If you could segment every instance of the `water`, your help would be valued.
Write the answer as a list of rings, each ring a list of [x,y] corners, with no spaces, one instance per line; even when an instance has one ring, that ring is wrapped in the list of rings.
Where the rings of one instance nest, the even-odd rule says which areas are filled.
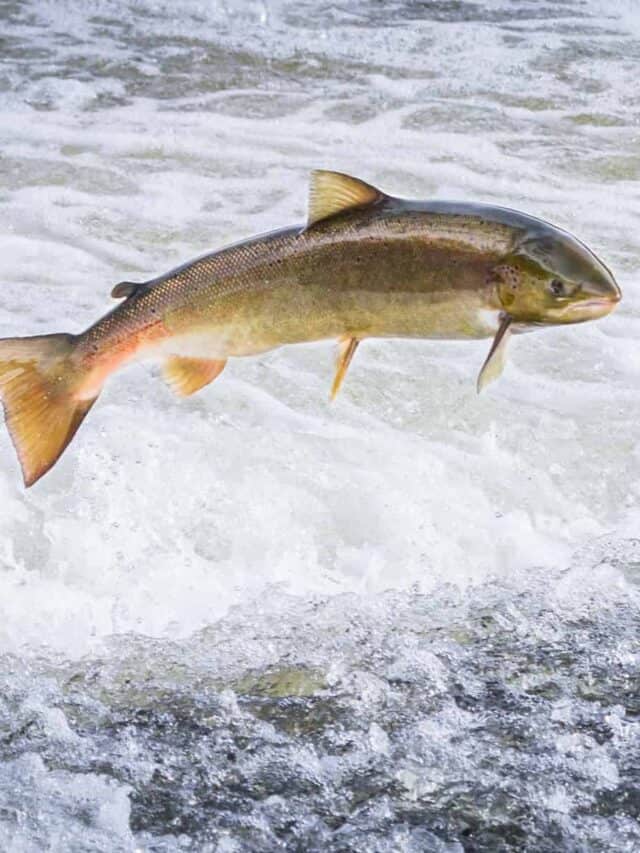
[[[7,2],[0,7],[0,331],[3,336],[83,329],[110,306],[108,292],[119,279],[144,280],[212,247],[304,218],[308,170],[317,166],[352,172],[397,195],[482,200],[521,208],[577,232],[614,269],[626,297],[614,315],[597,324],[540,332],[515,340],[506,374],[479,399],[473,387],[489,343],[369,342],[359,349],[337,404],[326,405],[334,361],[330,345],[296,347],[232,363],[215,385],[189,401],[176,401],[149,366],[136,366],[110,383],[72,447],[49,477],[25,494],[6,432],[0,436],[0,849],[14,851],[326,851],[637,850],[640,846],[640,536],[639,262],[640,252],[640,13],[635,2],[252,2],[98,2]]]

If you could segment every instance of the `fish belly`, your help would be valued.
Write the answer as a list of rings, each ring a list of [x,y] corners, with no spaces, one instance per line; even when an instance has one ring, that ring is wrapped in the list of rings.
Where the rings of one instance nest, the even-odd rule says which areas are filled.
[[[186,323],[158,346],[154,354],[216,359],[255,355],[284,345],[350,337],[359,339],[374,338],[476,339],[494,336],[499,324],[499,310],[488,305],[480,294],[467,293],[437,294],[393,294],[345,292],[328,295],[309,287],[304,294],[290,293],[272,294],[269,300],[262,298],[252,305],[250,299],[241,311],[237,304],[233,310],[222,310],[207,322]]]

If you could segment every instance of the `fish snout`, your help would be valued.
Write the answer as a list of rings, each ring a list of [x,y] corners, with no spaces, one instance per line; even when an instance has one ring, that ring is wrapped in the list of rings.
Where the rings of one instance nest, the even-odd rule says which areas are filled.
[[[602,275],[590,281],[583,283],[581,290],[581,299],[574,306],[575,312],[586,319],[595,319],[606,316],[615,308],[622,298],[622,292],[612,275],[607,271],[607,275]]]

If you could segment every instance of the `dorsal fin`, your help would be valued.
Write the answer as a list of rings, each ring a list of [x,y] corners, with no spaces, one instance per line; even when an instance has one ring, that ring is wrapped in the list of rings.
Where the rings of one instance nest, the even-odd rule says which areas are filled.
[[[111,297],[117,299],[127,298],[135,293],[139,289],[143,287],[146,283],[140,283],[124,281],[117,284],[113,289],[111,293]]]
[[[342,173],[324,170],[316,170],[311,173],[308,218],[307,227],[338,214],[349,210],[363,208],[383,200],[387,197],[376,188],[354,177]]]

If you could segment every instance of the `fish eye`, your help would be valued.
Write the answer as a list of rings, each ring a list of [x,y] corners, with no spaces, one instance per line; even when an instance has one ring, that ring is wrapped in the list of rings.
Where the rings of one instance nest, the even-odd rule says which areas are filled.
[[[565,295],[565,287],[563,282],[559,278],[555,278],[551,280],[549,287],[551,293],[555,296],[559,297]]]

